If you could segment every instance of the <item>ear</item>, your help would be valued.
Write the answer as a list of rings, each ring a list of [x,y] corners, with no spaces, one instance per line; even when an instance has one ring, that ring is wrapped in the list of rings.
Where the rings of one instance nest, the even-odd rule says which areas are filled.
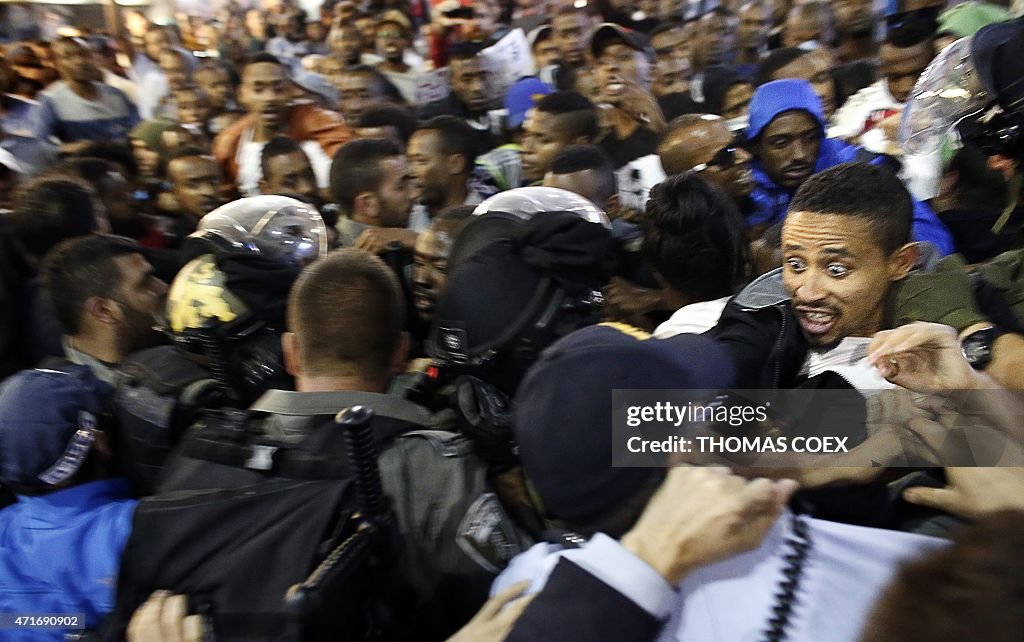
[[[97,322],[106,325],[116,325],[122,320],[122,311],[119,304],[112,300],[101,297],[95,296],[89,298],[85,303],[85,310],[86,314]]]
[[[579,145],[584,144],[590,144],[592,141],[586,136],[583,135],[575,137],[572,141],[571,144]]]
[[[258,189],[261,194],[268,194],[269,187],[265,178],[261,178],[258,183]]]
[[[468,159],[462,154],[449,154],[446,159],[446,166],[448,175],[453,176],[460,175],[464,173],[469,173],[468,168]]]
[[[288,374],[296,378],[301,375],[301,358],[300,349],[297,342],[296,335],[292,332],[284,332],[281,337],[281,343],[285,369]]]
[[[376,195],[371,192],[364,192],[357,195],[354,201],[354,210],[352,218],[357,222],[372,225],[377,225],[378,221],[379,207],[379,203]]]
[[[914,266],[920,254],[918,243],[908,243],[897,250],[890,256],[889,263],[889,278],[890,282],[894,282],[903,279],[910,271]]]
[[[401,374],[406,370],[408,364],[411,345],[411,338],[408,332],[403,331],[400,335],[399,339],[392,354],[391,369],[392,373],[396,375]]]

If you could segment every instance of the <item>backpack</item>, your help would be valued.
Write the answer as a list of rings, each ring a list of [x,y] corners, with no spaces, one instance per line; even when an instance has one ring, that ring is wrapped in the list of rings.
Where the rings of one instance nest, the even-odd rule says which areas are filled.
[[[228,400],[224,389],[209,372],[193,361],[179,347],[167,345],[143,350],[131,355],[117,365],[117,371],[119,376],[113,399],[113,413],[120,428],[129,466],[129,474],[141,494],[149,494],[155,490],[157,480],[166,460],[174,447],[178,444],[187,428],[192,425],[203,411],[223,405]]]
[[[341,425],[328,425],[324,428],[349,431],[345,442],[346,459],[318,456],[267,438],[258,428],[263,413],[227,410],[215,413],[196,426],[180,450],[199,467],[205,462],[219,470],[219,481],[204,488],[172,491],[142,500],[136,510],[132,533],[123,555],[115,609],[105,630],[105,640],[122,640],[132,614],[156,589],[189,595],[191,612],[205,615],[217,641],[286,641],[401,640],[406,591],[394,571],[397,565],[393,514],[381,489],[375,441],[369,426],[372,412],[358,413],[352,408]]]

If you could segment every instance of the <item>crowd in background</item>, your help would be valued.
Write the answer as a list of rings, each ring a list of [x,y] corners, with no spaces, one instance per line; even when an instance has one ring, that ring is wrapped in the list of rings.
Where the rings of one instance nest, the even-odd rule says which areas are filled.
[[[369,406],[386,515],[373,528],[395,530],[390,549],[358,574],[359,598],[320,607],[301,639],[423,639],[485,640],[610,639],[918,641],[1020,639],[1024,443],[1017,390],[1024,388],[1024,276],[1019,123],[998,140],[961,134],[927,149],[906,145],[907,111],[924,71],[977,59],[977,81],[1012,119],[1020,117],[1024,28],[1013,6],[934,0],[579,0],[327,0],[314,16],[287,0],[248,6],[232,1],[163,25],[124,7],[108,30],[20,23],[0,55],[0,485],[0,613],[76,613],[100,639],[199,640],[202,628],[224,639],[280,639],[285,590],[308,577],[349,532],[333,516],[373,520],[345,484],[364,473],[333,421],[341,408]],[[849,393],[840,409],[813,407],[774,426],[747,425],[748,435],[839,435],[851,443],[851,456],[742,471],[705,466],[612,467],[614,390],[731,389]],[[995,452],[971,439],[999,435]],[[9,639],[44,639],[26,627]]]

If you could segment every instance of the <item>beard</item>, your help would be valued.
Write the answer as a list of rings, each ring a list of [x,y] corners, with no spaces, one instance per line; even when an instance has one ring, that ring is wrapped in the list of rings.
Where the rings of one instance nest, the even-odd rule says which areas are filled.
[[[125,314],[118,340],[118,347],[121,354],[127,356],[144,349],[163,343],[163,335],[155,329],[156,319],[151,315],[140,311],[126,305],[124,306]]]

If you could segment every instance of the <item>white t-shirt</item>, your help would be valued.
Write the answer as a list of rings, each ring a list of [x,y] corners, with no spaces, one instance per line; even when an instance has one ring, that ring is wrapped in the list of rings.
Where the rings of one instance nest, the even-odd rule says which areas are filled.
[[[265,142],[254,142],[252,129],[247,129],[242,135],[236,156],[236,160],[238,167],[237,185],[240,192],[243,196],[251,196],[260,195],[259,182],[262,177],[261,159]],[[300,142],[300,146],[310,159],[316,178],[318,187],[322,189],[329,186],[330,176],[331,159],[316,141],[309,140]]]

